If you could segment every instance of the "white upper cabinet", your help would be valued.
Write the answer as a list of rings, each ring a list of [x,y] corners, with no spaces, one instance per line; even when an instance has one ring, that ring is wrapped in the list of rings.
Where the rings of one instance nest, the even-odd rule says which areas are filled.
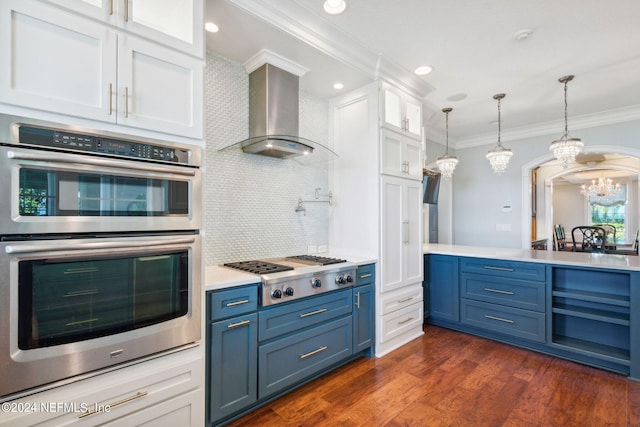
[[[200,58],[204,58],[204,0],[46,0],[52,3],[89,17],[119,28]]]
[[[423,107],[421,102],[400,90],[393,87],[385,83],[382,88],[382,110],[381,114],[382,118],[382,126],[403,134],[419,141],[422,141],[423,131],[423,124],[422,113]]]
[[[381,129],[381,153],[380,157],[381,167],[381,174],[390,175],[421,181],[423,177],[422,167],[423,163],[422,157],[423,153],[421,143],[398,133],[390,131],[386,129]]]
[[[30,0],[3,0],[0,4],[0,103],[153,131],[201,139],[203,134],[203,61],[193,56],[103,24],[47,3]],[[94,7],[86,0],[72,0],[89,8]]]

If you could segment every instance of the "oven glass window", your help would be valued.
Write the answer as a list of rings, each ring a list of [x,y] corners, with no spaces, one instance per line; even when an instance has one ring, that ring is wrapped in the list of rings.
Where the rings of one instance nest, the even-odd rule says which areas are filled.
[[[187,216],[188,212],[189,185],[187,181],[179,181],[76,172],[22,168],[20,172],[19,201],[20,216]]]
[[[18,343],[20,349],[31,349],[80,341],[132,330],[186,315],[188,311],[188,251],[152,254],[141,257],[111,258],[93,258],[85,260],[39,260],[21,261],[19,278]]]

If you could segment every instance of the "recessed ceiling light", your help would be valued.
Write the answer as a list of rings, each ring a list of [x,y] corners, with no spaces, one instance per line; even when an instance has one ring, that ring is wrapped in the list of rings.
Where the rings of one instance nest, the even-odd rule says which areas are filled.
[[[333,88],[339,90],[339,89],[343,89],[344,87],[345,86],[341,83],[339,82],[335,82],[337,83],[334,83]]]
[[[219,27],[214,23],[212,22],[208,22],[206,23],[205,24],[205,30],[209,32],[215,33],[219,31]]]
[[[330,14],[339,14],[343,12],[346,8],[346,4],[344,0],[326,0],[324,3],[324,11]]]
[[[533,31],[530,29],[523,29],[514,33],[514,38],[518,41],[523,41],[530,37]]]
[[[416,71],[414,71],[416,75],[425,75],[430,74],[433,70],[434,69],[432,66],[428,65],[422,65],[424,66],[419,66],[419,67],[414,70]]]

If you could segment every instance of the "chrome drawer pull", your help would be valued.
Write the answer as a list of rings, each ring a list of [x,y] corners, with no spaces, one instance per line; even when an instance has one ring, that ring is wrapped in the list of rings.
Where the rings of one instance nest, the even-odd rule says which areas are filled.
[[[356,297],[357,297],[356,308],[359,309],[360,309],[360,292],[357,292]]]
[[[246,325],[251,323],[251,321],[249,320],[245,320],[232,324],[230,324],[226,327],[229,328],[234,328]]]
[[[245,304],[251,302],[248,300],[240,300],[240,301],[229,303],[226,304],[226,307],[230,307]]]
[[[489,315],[484,315],[485,318],[499,321],[512,324],[515,323],[513,320],[507,319],[502,318]]]
[[[361,279],[367,278],[372,276],[372,274],[364,274],[360,276],[360,280]]]
[[[491,292],[508,295],[514,295],[515,293],[513,292],[501,290],[489,288],[484,288],[485,291]]]
[[[502,271],[513,272],[516,270],[509,268],[505,268],[489,266],[484,266],[485,269],[495,270]]]
[[[322,313],[327,311],[326,307],[325,309],[322,309],[307,313],[303,314],[300,314],[299,317],[302,318],[318,314]]]
[[[139,392],[134,395],[112,403],[103,405],[96,405],[99,409],[94,409],[86,412],[78,416],[80,419],[88,416],[107,411],[107,407],[110,411],[112,408],[123,404],[137,399],[148,395],[148,392]]]
[[[413,299],[415,298],[413,297],[409,297],[402,300],[399,300],[398,303],[404,303],[412,300]]]
[[[403,321],[398,322],[399,325],[401,325],[409,322],[415,319],[413,317],[409,317],[409,318]]]
[[[328,346],[323,346],[315,350],[305,354],[301,354],[299,358],[302,359],[306,358],[315,354],[319,353],[328,349]]]

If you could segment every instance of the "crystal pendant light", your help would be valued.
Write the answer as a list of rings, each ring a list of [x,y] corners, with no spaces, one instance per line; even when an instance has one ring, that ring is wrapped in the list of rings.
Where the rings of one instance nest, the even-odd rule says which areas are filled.
[[[569,134],[568,130],[567,107],[567,85],[574,77],[572,74],[559,78],[559,82],[564,83],[564,89],[565,127],[563,136],[559,139],[552,142],[550,148],[554,155],[561,163],[563,168],[566,169],[570,163],[574,162],[577,155],[581,152],[584,145],[579,138],[572,138]]]
[[[447,180],[451,178],[458,162],[457,157],[448,155],[448,116],[452,109],[453,108],[445,108],[441,110],[445,113],[446,131],[446,148],[445,155],[439,158],[438,158],[436,162],[442,176]]]
[[[498,101],[498,134],[497,145],[495,149],[488,152],[486,156],[490,163],[494,173],[501,175],[506,169],[510,160],[513,155],[512,151],[502,146],[500,137],[501,131],[501,116],[500,101],[506,96],[503,92],[492,97]]]

